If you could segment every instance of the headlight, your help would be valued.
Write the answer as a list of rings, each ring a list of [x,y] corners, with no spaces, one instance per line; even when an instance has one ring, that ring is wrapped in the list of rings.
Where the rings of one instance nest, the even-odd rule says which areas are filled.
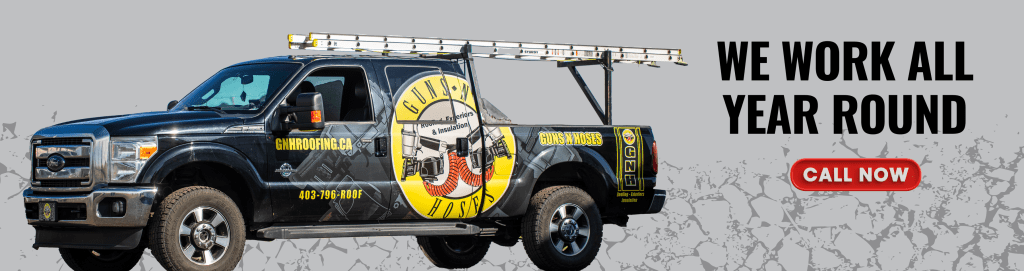
[[[110,143],[111,147],[109,161],[109,170],[110,182],[125,183],[135,182],[138,174],[148,159],[154,155],[157,151],[157,137],[112,137]]]

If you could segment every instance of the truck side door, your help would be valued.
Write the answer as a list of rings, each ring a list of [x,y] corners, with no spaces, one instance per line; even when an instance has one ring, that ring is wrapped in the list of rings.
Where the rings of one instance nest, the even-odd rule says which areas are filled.
[[[324,104],[325,129],[307,131],[293,130],[286,133],[275,133],[273,153],[270,164],[272,172],[271,177],[275,183],[273,208],[278,222],[312,222],[374,220],[384,218],[388,212],[388,203],[391,199],[390,158],[375,155],[374,139],[385,137],[386,125],[379,119],[384,117],[374,105],[379,105],[382,99],[381,92],[370,78],[376,78],[372,69],[355,66],[330,66],[318,68],[308,73],[296,90],[291,93],[292,97],[302,92],[317,92],[321,94]],[[351,60],[364,65],[369,66],[369,62]]]

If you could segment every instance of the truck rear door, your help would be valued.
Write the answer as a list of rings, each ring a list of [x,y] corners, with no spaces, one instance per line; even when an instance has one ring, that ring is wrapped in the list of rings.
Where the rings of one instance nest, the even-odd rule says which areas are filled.
[[[394,110],[391,126],[391,155],[398,193],[392,219],[422,218],[429,219],[462,219],[474,217],[494,204],[506,189],[514,160],[506,142],[514,146],[509,128],[487,130],[481,138],[479,118],[469,82],[451,69],[442,69],[446,63],[435,66],[388,65],[383,68],[393,98]],[[483,152],[482,143],[489,147],[500,145],[507,148],[497,151]],[[468,146],[459,151],[460,140]]]

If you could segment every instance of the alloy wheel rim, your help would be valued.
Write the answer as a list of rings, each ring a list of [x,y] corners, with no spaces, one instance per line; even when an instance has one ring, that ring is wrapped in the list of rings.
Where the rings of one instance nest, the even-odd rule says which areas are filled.
[[[549,224],[550,242],[553,247],[562,254],[566,256],[574,256],[580,253],[585,248],[589,241],[590,233],[590,221],[584,210],[578,205],[571,203],[565,203],[557,208],[551,217]]]
[[[210,265],[215,263],[223,257],[226,253],[230,243],[230,228],[223,215],[217,210],[211,207],[205,206],[200,206],[187,213],[180,223],[179,230],[179,247],[183,255],[195,264],[202,265]]]

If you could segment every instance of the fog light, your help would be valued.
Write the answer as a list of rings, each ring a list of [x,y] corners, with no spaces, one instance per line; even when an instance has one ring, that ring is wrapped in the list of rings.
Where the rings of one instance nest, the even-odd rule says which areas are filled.
[[[116,200],[112,203],[111,208],[112,213],[116,216],[123,216],[125,213],[125,202],[122,198],[121,200]]]

